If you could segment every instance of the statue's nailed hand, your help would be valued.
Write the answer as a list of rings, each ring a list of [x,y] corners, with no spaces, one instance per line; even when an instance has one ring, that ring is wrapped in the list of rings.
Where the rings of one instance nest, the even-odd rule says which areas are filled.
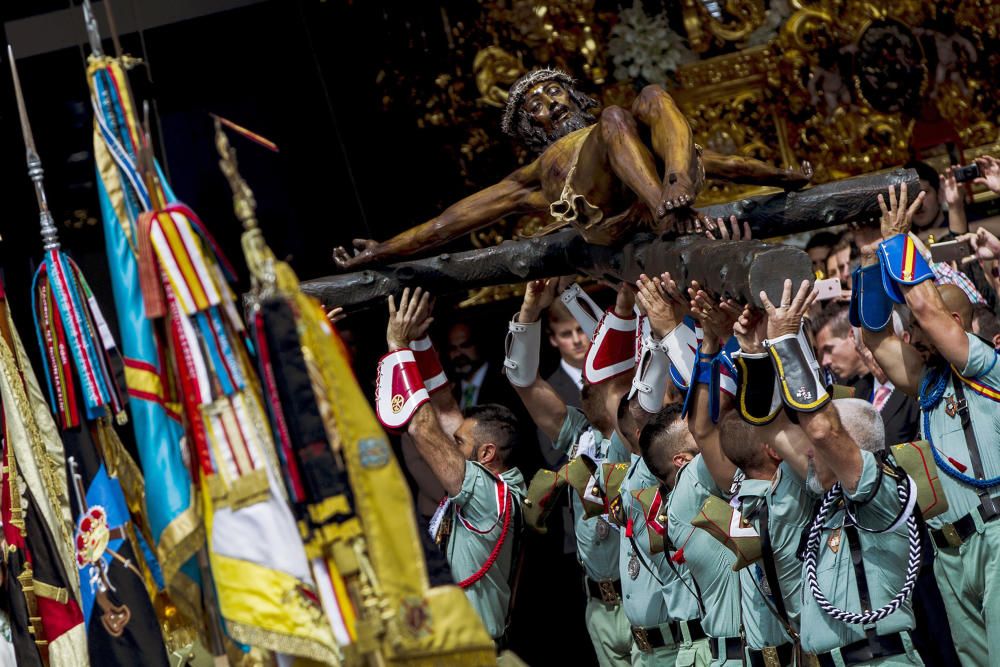
[[[390,351],[408,347],[413,340],[417,340],[425,335],[434,319],[431,315],[433,304],[429,293],[418,287],[411,294],[409,288],[405,288],[400,298],[398,310],[393,295],[388,296],[388,305],[389,317],[386,340]]]
[[[910,231],[912,218],[922,205],[925,193],[921,191],[909,206],[907,206],[908,201],[907,184],[903,182],[900,186],[900,193],[897,200],[895,187],[889,187],[889,205],[886,207],[885,198],[882,194],[878,194],[878,202],[882,212],[881,229],[883,238],[887,239],[900,234],[905,234]]]
[[[786,335],[797,335],[801,326],[802,319],[818,296],[816,290],[810,288],[810,280],[803,280],[793,300],[792,297],[792,283],[791,279],[785,279],[780,305],[776,306],[770,301],[765,291],[760,291],[760,298],[767,314],[767,339],[774,339]]]
[[[370,239],[353,239],[352,244],[354,248],[354,253],[352,256],[349,251],[341,245],[333,250],[333,260],[337,267],[342,270],[348,270],[356,268],[369,262],[374,258],[374,248],[378,245],[377,241]]]

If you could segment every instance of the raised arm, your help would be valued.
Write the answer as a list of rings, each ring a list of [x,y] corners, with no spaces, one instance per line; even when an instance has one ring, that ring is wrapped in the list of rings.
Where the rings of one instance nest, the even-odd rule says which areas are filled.
[[[334,249],[333,259],[341,270],[355,269],[366,264],[410,256],[440,245],[483,227],[512,213],[546,209],[549,203],[540,189],[540,166],[538,160],[518,169],[502,180],[451,205],[436,217],[382,242],[364,239],[354,239],[355,255],[343,247]]]
[[[964,328],[945,305],[932,279],[925,279],[916,284],[910,285],[901,282],[897,283],[902,294],[915,319],[928,339],[945,359],[957,368],[962,369],[967,365],[969,350],[968,339]],[[887,207],[883,195],[879,194],[878,199],[882,212],[882,236],[887,240],[909,234],[913,214],[919,209],[925,194],[921,192],[908,208],[907,188],[905,183],[900,186],[898,201],[893,187],[889,191],[889,206]]]
[[[450,403],[446,399],[424,398],[425,402],[417,407],[407,426],[407,431],[412,438],[417,450],[449,495],[453,496],[460,491],[465,473],[465,460],[451,435],[458,426],[455,422],[457,407],[452,408],[453,398]],[[387,344],[390,352],[407,350],[412,342],[424,336],[432,321],[430,295],[418,287],[411,296],[409,289],[404,289],[398,309],[392,296],[388,298],[389,320],[387,330]],[[434,404],[435,400],[439,402],[446,411],[440,416]],[[451,394],[447,390],[435,392],[435,397],[441,394]]]
[[[919,393],[919,382],[924,369],[924,360],[916,349],[893,333],[892,326],[888,326],[881,331],[874,331],[862,327],[862,338],[864,343],[871,351],[875,359],[896,388],[915,399]],[[867,246],[862,249],[862,267],[872,266],[878,263],[873,246]],[[860,284],[854,284],[854,290],[862,289]]]
[[[521,308],[510,325],[505,363],[507,377],[535,424],[553,442],[557,439],[567,414],[566,404],[549,383],[538,375],[538,360],[541,335],[540,314],[553,302],[560,282],[558,277],[528,282]]]
[[[789,390],[795,391],[794,400],[790,402],[786,394],[786,406],[796,411],[800,425],[813,446],[817,461],[828,467],[849,493],[854,493],[861,475],[862,461],[859,447],[842,426],[836,406],[823,389],[814,355],[804,347],[800,334],[802,318],[815,300],[816,292],[811,290],[808,280],[803,282],[793,300],[791,281],[786,279],[780,306],[773,305],[763,291],[760,296],[768,317],[767,334],[771,353],[779,373]],[[816,408],[814,401],[821,404]]]
[[[711,418],[709,385],[692,378],[689,391],[695,392],[691,400],[692,407],[689,416],[689,427],[701,450],[702,456],[718,488],[725,492],[731,488],[736,467],[726,456],[722,449],[718,424]],[[713,357],[720,352],[723,342],[729,338],[734,327],[733,304],[727,302],[727,308],[722,308],[718,302],[706,292],[700,289],[697,283],[693,283],[689,293],[691,297],[691,314],[700,321],[704,335],[699,352],[700,358]],[[720,419],[732,406],[731,399],[720,392]]]

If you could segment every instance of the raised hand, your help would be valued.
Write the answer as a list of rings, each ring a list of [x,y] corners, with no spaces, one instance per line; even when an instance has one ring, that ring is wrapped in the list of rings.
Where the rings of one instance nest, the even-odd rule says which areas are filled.
[[[333,250],[333,259],[338,268],[342,270],[346,270],[351,269],[369,262],[373,256],[373,251],[378,242],[371,239],[353,239],[352,244],[354,248],[354,253],[352,256],[349,251],[341,245]]]
[[[722,218],[718,218],[708,226],[711,219],[706,216],[704,217],[706,229],[705,234],[709,239],[731,240],[738,241],[751,239],[752,237],[748,221],[743,222],[742,232],[736,215],[731,215],[729,220],[731,229],[727,229]]]
[[[618,286],[615,306],[614,311],[618,317],[627,318],[632,316],[633,310],[635,303],[635,293],[634,289],[630,284],[623,282]]]
[[[387,329],[387,343],[390,351],[410,346],[411,342],[424,336],[434,319],[430,314],[433,307],[430,294],[418,286],[411,295],[409,287],[404,289],[397,309],[394,297],[391,294],[388,298],[389,319]]]
[[[686,309],[680,300],[674,299],[664,286],[661,279],[656,277],[649,278],[646,274],[642,274],[636,284],[636,301],[641,311],[649,320],[651,331],[656,338],[661,338],[671,332],[682,320]],[[672,288],[676,294],[676,284]],[[669,279],[670,274],[664,274]]]
[[[886,206],[885,199],[882,194],[878,194],[878,202],[882,211],[881,228],[883,238],[887,239],[900,234],[909,233],[911,226],[912,216],[920,207],[926,193],[920,192],[908,208],[907,184],[903,182],[900,186],[900,194],[897,202],[895,187],[889,187],[889,207]]]
[[[976,164],[979,166],[981,176],[972,181],[977,184],[984,185],[994,193],[1000,193],[1000,160],[992,156],[985,155],[975,159]]]
[[[767,335],[767,320],[764,311],[746,305],[739,314],[733,326],[733,333],[736,337],[742,351],[748,354],[754,354],[764,352],[763,342]]]
[[[941,176],[940,183],[940,192],[942,197],[950,209],[956,207],[960,207],[964,206],[964,198],[965,194],[964,185],[956,180],[954,172],[954,168],[949,166]]]
[[[518,322],[525,324],[537,321],[543,311],[551,305],[557,294],[561,282],[561,278],[549,278],[531,281],[527,283],[521,309],[518,318]]]
[[[985,261],[994,260],[1000,258],[1000,239],[983,227],[981,227],[974,233],[969,233],[959,236],[957,240],[962,241],[968,241],[973,249],[974,254],[962,259],[963,264],[967,264],[979,260]]]
[[[792,297],[792,282],[789,278],[784,281],[783,292],[780,305],[776,306],[770,301],[765,291],[760,291],[760,299],[764,305],[767,316],[767,339],[774,339],[788,334],[797,335],[800,329],[802,318],[816,299],[818,295],[814,289],[810,289],[810,281],[804,280],[801,284],[793,300]]]
[[[331,324],[335,324],[345,318],[346,314],[343,307],[337,306],[326,312],[326,316]]]
[[[732,334],[734,323],[738,315],[738,308],[734,300],[727,300],[721,304],[713,297],[700,287],[696,281],[692,281],[691,287],[688,291],[691,298],[691,314],[700,321],[704,332],[705,338],[722,343],[727,340]]]

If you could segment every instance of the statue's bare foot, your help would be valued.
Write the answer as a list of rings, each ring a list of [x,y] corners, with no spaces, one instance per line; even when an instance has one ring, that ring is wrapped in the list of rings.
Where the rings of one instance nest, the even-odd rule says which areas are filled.
[[[800,189],[810,183],[814,173],[813,167],[809,161],[803,160],[799,168],[787,170],[786,189]]]
[[[661,201],[656,211],[657,218],[664,218],[671,211],[687,207],[695,201],[696,191],[693,181],[687,173],[681,172],[671,172],[666,175],[661,197]]]
[[[349,251],[342,246],[335,248],[333,252],[333,261],[340,270],[351,270],[368,263],[374,258],[374,248],[378,243],[371,239],[355,239],[351,242],[354,247],[354,253],[352,256]]]

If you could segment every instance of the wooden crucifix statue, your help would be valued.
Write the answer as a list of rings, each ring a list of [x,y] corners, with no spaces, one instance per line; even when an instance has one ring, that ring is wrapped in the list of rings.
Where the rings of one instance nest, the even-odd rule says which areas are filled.
[[[502,131],[517,138],[540,156],[496,183],[457,202],[432,219],[383,242],[355,238],[353,255],[343,247],[334,250],[334,261],[343,270],[417,254],[495,222],[510,214],[548,210],[555,220],[542,234],[571,223],[589,243],[609,244],[641,230],[664,232],[690,223],[698,214],[691,207],[706,177],[734,182],[797,189],[809,183],[813,170],[806,161],[797,170],[783,170],[751,158],[722,155],[696,145],[689,125],[671,97],[658,85],[645,86],[629,109],[609,105],[595,117],[596,101],[576,88],[572,77],[559,70],[546,68],[526,73],[511,88],[502,123]]]

